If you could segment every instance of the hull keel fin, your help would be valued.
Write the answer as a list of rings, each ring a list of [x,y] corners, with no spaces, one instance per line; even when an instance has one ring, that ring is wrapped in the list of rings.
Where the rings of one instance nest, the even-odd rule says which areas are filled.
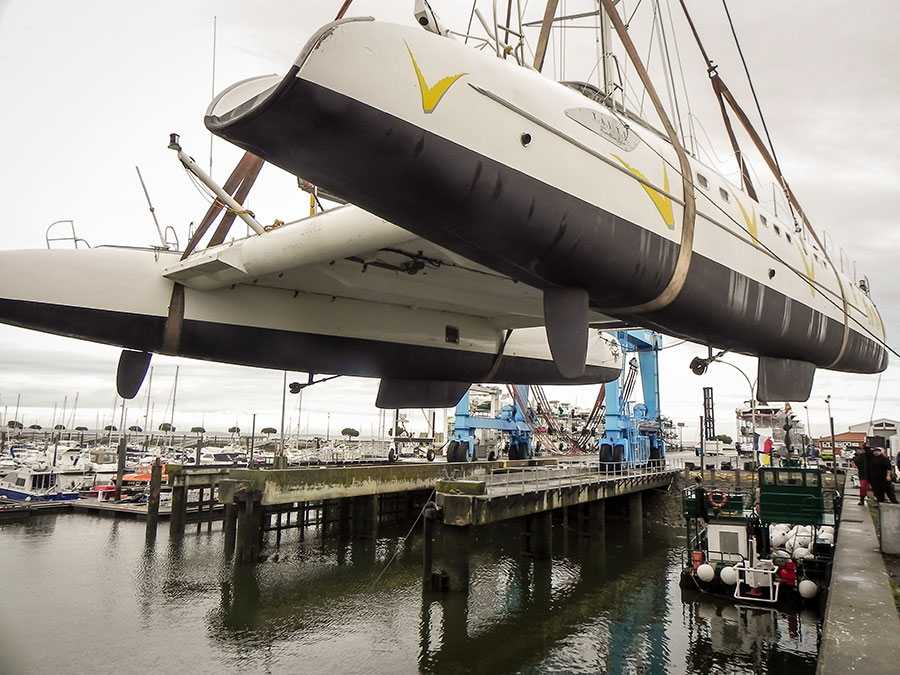
[[[576,378],[584,374],[588,343],[589,303],[588,291],[580,288],[551,288],[544,290],[543,299],[544,315],[549,346],[555,364],[561,376],[569,379]]]
[[[812,388],[815,371],[815,365],[804,361],[766,357],[760,357],[758,361],[758,380],[757,399],[767,402],[778,401],[791,401],[800,402],[808,400]]]
[[[118,395],[125,399],[133,399],[137,394],[147,373],[151,359],[152,353],[127,350],[122,350],[117,368],[116,384]]]
[[[450,408],[455,407],[464,394],[470,387],[472,383],[437,380],[423,380],[383,378],[380,382],[376,400],[376,407],[383,409],[414,408]]]

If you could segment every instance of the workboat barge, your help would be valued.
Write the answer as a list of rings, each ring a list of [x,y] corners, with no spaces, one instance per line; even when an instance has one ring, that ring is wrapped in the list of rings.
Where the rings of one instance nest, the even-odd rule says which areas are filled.
[[[687,531],[687,545],[680,584],[682,588],[733,598],[737,601],[764,604],[819,604],[823,602],[828,589],[841,509],[841,496],[839,490],[823,487],[822,471],[816,467],[759,467],[756,485],[746,489],[707,489],[699,483],[683,490],[683,509]]]

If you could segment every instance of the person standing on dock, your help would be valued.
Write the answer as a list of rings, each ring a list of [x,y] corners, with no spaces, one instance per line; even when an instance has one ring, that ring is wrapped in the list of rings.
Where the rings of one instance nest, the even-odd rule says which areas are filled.
[[[878,447],[873,448],[873,456],[868,468],[869,479],[878,502],[884,503],[886,495],[892,503],[897,504],[898,502],[892,482],[893,467],[889,458],[883,454],[882,448]]]
[[[866,441],[860,450],[853,456],[852,463],[856,466],[859,480],[859,505],[864,505],[867,494],[870,486],[870,482],[868,478],[868,468],[873,455],[870,447]]]

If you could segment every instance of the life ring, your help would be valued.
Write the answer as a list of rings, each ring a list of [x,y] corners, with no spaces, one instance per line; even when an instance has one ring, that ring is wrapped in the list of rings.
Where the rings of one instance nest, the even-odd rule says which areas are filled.
[[[710,504],[714,509],[723,509],[728,503],[728,496],[722,491],[717,489],[709,492],[707,497]]]

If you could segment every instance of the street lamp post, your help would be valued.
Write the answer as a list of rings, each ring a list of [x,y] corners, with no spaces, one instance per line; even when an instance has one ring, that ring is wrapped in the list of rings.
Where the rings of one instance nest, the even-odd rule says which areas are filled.
[[[683,445],[683,429],[686,423],[682,422],[678,422],[677,425],[679,428],[679,450],[682,451],[684,450]]]
[[[830,406],[830,393],[825,400],[828,408],[828,412],[831,438],[832,458],[832,471],[835,475],[837,471],[837,451],[835,438],[833,417],[832,416]]]
[[[751,396],[750,402],[751,408],[751,442],[754,452],[754,461],[756,461],[758,452],[756,443],[755,420],[755,396],[754,385],[744,371],[734,364],[717,359],[714,361],[720,363],[730,366],[739,372],[744,378],[748,385]],[[741,461],[739,457],[737,461]]]

